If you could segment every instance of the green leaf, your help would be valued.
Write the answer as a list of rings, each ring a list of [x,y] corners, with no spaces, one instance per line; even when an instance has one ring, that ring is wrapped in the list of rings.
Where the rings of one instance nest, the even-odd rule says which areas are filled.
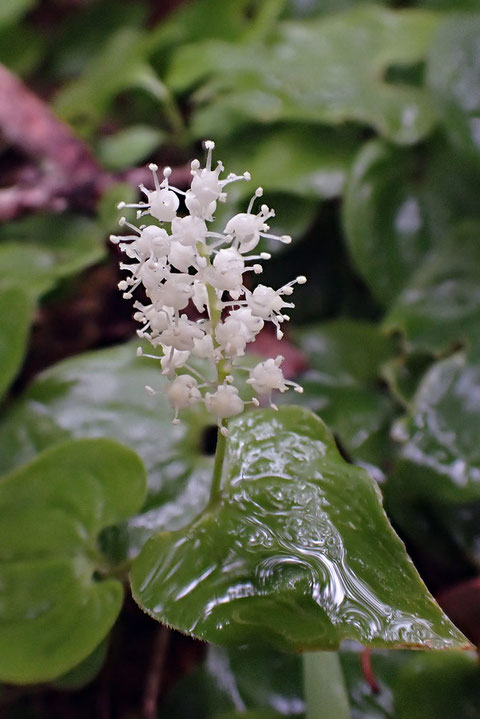
[[[478,660],[474,654],[466,654],[452,653],[444,656],[433,653],[428,655],[422,654],[412,659],[401,672],[397,683],[395,695],[395,719],[452,719],[477,719],[480,715],[480,686],[478,680]]]
[[[96,223],[79,216],[67,215],[37,215],[2,225],[0,235],[0,287],[11,286],[20,286],[34,299],[53,288],[59,280],[69,276],[102,259],[105,253],[101,231]]]
[[[22,363],[27,346],[30,324],[32,317],[32,307],[24,291],[16,287],[0,290],[0,314],[2,321],[0,328],[0,397],[4,394],[15,377]]]
[[[416,184],[411,178],[414,174],[417,157],[409,152],[399,150],[380,141],[374,141],[364,146],[356,158],[347,184],[343,209],[344,224],[350,251],[356,265],[377,299],[384,304],[392,302],[423,258],[431,242],[426,224],[424,211]]]
[[[431,598],[389,524],[379,499],[378,488],[365,471],[343,462],[325,425],[313,414],[300,408],[282,407],[277,414],[271,410],[253,412],[231,423],[225,461],[221,498],[184,531],[162,533],[150,539],[132,565],[131,581],[134,598],[150,616],[197,637],[222,644],[267,643],[290,651],[336,648],[342,639],[355,638],[370,646],[464,647],[469,645]]]
[[[391,339],[381,334],[376,326],[365,322],[343,319],[300,329],[295,335],[302,350],[306,353],[311,369],[299,380],[305,391],[297,400],[319,415],[335,433],[343,447],[356,462],[371,463],[378,466],[384,464],[386,449],[389,445],[388,434],[395,407],[385,390],[380,384],[382,366],[394,355],[395,346]]]
[[[147,125],[133,125],[112,135],[101,138],[98,144],[98,155],[103,164],[110,170],[123,170],[144,160],[160,145],[165,138],[165,133]]]
[[[0,26],[12,24],[19,19],[35,4],[35,0],[2,0],[0,7]]]
[[[145,32],[131,28],[121,28],[109,37],[92,58],[80,76],[62,88],[55,98],[54,109],[63,120],[72,124],[80,133],[89,134],[101,122],[109,105],[117,94],[135,85],[137,75],[144,66],[146,53]]]
[[[401,483],[411,487],[416,495],[439,501],[456,503],[480,499],[480,447],[478,441],[480,430],[480,364],[469,362],[461,352],[448,359],[435,363],[425,376],[413,400],[411,412],[396,425],[395,436],[401,443],[400,460],[395,472],[389,481],[389,485]]]
[[[342,193],[348,170],[358,143],[357,139],[353,133],[329,130],[315,127],[295,126],[272,128],[252,127],[217,147],[217,153],[227,167],[242,170],[247,158],[248,169],[256,186],[260,185],[267,195],[272,192],[285,193],[311,199],[330,199],[338,196]],[[236,191],[245,197],[253,194],[251,183],[238,183]],[[283,215],[283,208],[278,214]]]
[[[411,409],[411,404],[415,393],[425,373],[430,367],[434,360],[430,354],[417,354],[415,353],[404,356],[398,356],[384,363],[381,369],[382,376],[388,385],[390,391],[397,401],[407,409]]]
[[[107,634],[120,611],[123,593],[121,584],[118,580],[97,578],[96,573],[105,571],[105,562],[95,544],[102,529],[125,519],[141,506],[145,490],[145,478],[141,462],[132,451],[108,440],[85,440],[65,443],[44,452],[32,462],[22,467],[0,481],[0,638],[0,678],[5,682],[24,683],[51,680],[71,669],[91,653]]]
[[[172,425],[172,411],[164,394],[153,397],[145,393],[145,385],[161,388],[166,382],[157,363],[136,356],[136,343],[90,353],[61,362],[40,375],[0,424],[0,472],[4,472],[34,457],[36,453],[53,444],[69,438],[112,437],[135,450],[142,459],[148,472],[148,498],[143,514],[131,519],[128,537],[124,539],[134,554],[153,532],[166,528],[179,528],[193,519],[207,501],[213,463],[211,452],[205,445],[205,433],[213,424],[211,418],[201,408],[184,413],[180,425]]]
[[[477,507],[480,497],[480,456],[478,444],[480,408],[478,397],[480,393],[480,365],[469,361],[461,353],[434,364],[426,374],[411,402],[411,409],[404,419],[396,423],[393,434],[400,444],[399,457],[385,487],[386,498],[389,514],[406,535],[420,547],[436,566],[444,567],[458,575],[459,567],[471,572],[471,562],[477,559],[476,534],[478,526]]]
[[[400,330],[405,334],[408,348],[415,351],[439,354],[450,350],[460,344],[469,345],[472,356],[479,356],[478,324],[480,313],[480,223],[472,223],[461,226],[449,241],[430,253],[393,304],[382,325],[386,331]]]
[[[267,123],[283,121],[317,122],[337,125],[346,121],[354,121],[370,125],[390,140],[400,144],[413,144],[430,133],[436,120],[431,101],[424,90],[405,83],[392,84],[382,79],[390,65],[406,66],[418,63],[425,57],[439,18],[432,13],[416,10],[393,12],[374,6],[362,6],[348,11],[308,22],[286,22],[279,25],[276,40],[268,45],[240,45],[214,40],[181,47],[173,58],[167,81],[175,91],[184,91],[208,78],[210,82],[196,97],[206,103],[193,117],[193,131],[197,137],[229,135],[232,129],[248,121]]]
[[[480,163],[480,99],[478,93],[480,79],[479,36],[480,30],[480,14],[475,15],[470,13],[462,16],[454,16],[442,25],[431,48],[428,66],[427,81],[433,93],[440,111],[442,121],[453,143],[467,156]],[[480,8],[477,2],[477,11]]]
[[[408,283],[430,250],[439,248],[447,242],[460,221],[479,218],[479,205],[475,190],[480,174],[440,140],[436,140],[419,153],[398,149],[379,141],[370,142],[363,147],[355,160],[347,183],[343,211],[343,219],[350,251],[356,265],[377,299],[384,305],[389,306]]]
[[[134,29],[139,29],[146,23],[148,10],[144,3],[133,3],[128,0],[102,0],[101,3],[85,3],[76,7],[75,12],[64,17],[61,22],[49,28],[55,39],[55,51],[50,59],[49,70],[57,81],[64,85],[66,78],[81,75],[92,59],[105,44],[112,35],[125,28]]]
[[[293,654],[281,653],[268,648],[245,647],[224,649],[216,646],[208,646],[205,659],[199,667],[186,676],[170,691],[160,709],[163,714],[172,719],[190,719],[192,711],[192,696],[195,696],[195,719],[217,719],[237,710],[243,717],[247,711],[268,711],[281,710],[281,716],[298,717],[303,711],[301,659]]]
[[[83,661],[68,672],[52,682],[53,687],[57,689],[75,691],[82,688],[90,683],[99,673],[105,661],[108,650],[108,640],[103,640]]]

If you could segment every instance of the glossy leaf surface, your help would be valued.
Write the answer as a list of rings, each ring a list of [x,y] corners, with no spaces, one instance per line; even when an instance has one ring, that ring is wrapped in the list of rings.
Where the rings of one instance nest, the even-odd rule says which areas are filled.
[[[41,217],[35,216],[4,224],[0,232],[0,286],[20,285],[31,297],[36,298],[52,288],[61,279],[69,276],[100,260],[104,254],[104,250],[101,231],[96,223],[81,217],[69,216],[46,215]]]
[[[395,346],[391,339],[381,334],[374,324],[344,319],[305,328],[297,333],[299,344],[306,353],[311,369],[300,379],[304,392],[297,400],[319,415],[335,433],[344,448],[356,461],[381,464],[388,446],[388,431],[394,414],[395,406],[381,385],[381,366],[394,355]]]
[[[204,445],[204,429],[211,425],[211,419],[202,411],[185,412],[181,425],[172,425],[172,411],[164,394],[153,397],[146,393],[145,384],[159,389],[165,381],[157,362],[135,356],[136,343],[91,353],[62,362],[41,374],[0,424],[0,471],[5,471],[31,458],[42,449],[67,438],[110,437],[134,449],[144,462],[148,475],[148,496],[144,513],[131,520],[129,543],[132,552],[137,550],[151,533],[165,528],[176,529],[187,523],[198,513],[207,500],[213,462]]]
[[[468,571],[470,562],[475,561],[477,556],[476,541],[478,521],[477,515],[480,496],[480,457],[478,439],[480,428],[480,368],[478,364],[469,362],[462,353],[432,365],[425,376],[412,400],[410,413],[395,425],[394,436],[400,443],[400,457],[389,477],[385,490],[389,513],[406,534],[418,544],[428,555],[437,556],[436,562],[451,567],[462,566]]]
[[[450,350],[460,343],[469,346],[472,356],[480,357],[480,343],[478,339],[478,329],[480,317],[480,223],[465,224],[451,237],[449,242],[431,252],[394,303],[384,322],[385,330],[403,330],[409,348],[418,351],[430,351],[436,354]]]
[[[278,712],[279,716],[296,717],[303,716],[304,706],[302,687],[302,677],[301,658],[294,654],[288,654],[265,648],[224,649],[216,646],[209,646],[203,664],[181,680],[169,693],[161,708],[165,715],[174,719],[191,719],[191,695],[196,697],[196,719],[210,719],[233,715],[235,711],[244,716],[247,711],[263,711]]]
[[[480,14],[466,14],[453,17],[443,24],[436,37],[429,58],[427,80],[433,91],[445,127],[454,144],[468,157],[480,164],[480,97],[478,91],[480,80],[479,36],[480,32]]]
[[[44,452],[33,461],[0,480],[0,678],[6,682],[25,683],[53,679],[71,669],[91,653],[111,628],[121,608],[123,593],[121,582],[113,579],[98,579],[94,573],[105,571],[105,561],[97,549],[97,536],[106,527],[126,519],[142,505],[145,489],[144,470],[137,456],[130,450],[108,440],[85,440],[65,443]]]
[[[355,158],[347,184],[343,209],[343,220],[351,254],[357,267],[375,296],[383,305],[389,306],[408,283],[430,250],[439,248],[461,221],[479,218],[479,204],[474,190],[480,178],[479,172],[442,141],[438,138],[420,151],[402,150],[377,140],[366,144]]]
[[[480,498],[480,450],[478,439],[480,428],[480,365],[469,363],[461,353],[434,364],[423,380],[414,398],[412,410],[405,419],[397,424],[395,435],[402,442],[400,462],[392,482],[405,481],[418,493],[436,500],[451,502],[472,501]]]
[[[26,349],[32,312],[30,302],[24,291],[16,287],[0,290],[0,315],[2,319],[0,326],[0,398],[4,393],[20,368]]]
[[[288,650],[336,648],[343,638],[353,638],[373,646],[428,646],[441,648],[465,646],[465,641],[430,597],[384,514],[376,486],[364,470],[347,464],[338,453],[332,436],[317,416],[300,408],[283,406],[277,414],[270,410],[254,412],[232,422],[225,461],[222,497],[184,531],[162,533],[149,540],[133,564],[131,579],[134,597],[143,609],[159,620],[201,638],[223,644],[268,643]]]
[[[408,144],[416,142],[430,132],[435,122],[435,115],[427,94],[420,88],[405,84],[391,84],[382,79],[388,66],[415,64],[424,58],[438,21],[436,14],[420,11],[407,11],[396,13],[374,6],[367,6],[305,23],[288,22],[279,26],[278,35],[270,45],[259,46],[237,45],[215,40],[185,46],[175,54],[167,81],[175,90],[184,91],[209,77],[212,81],[202,94],[209,104],[197,111],[192,128],[198,137],[225,135],[226,130],[252,120],[262,123],[269,123],[288,120],[337,124],[350,120],[370,125],[394,142]]]
[[[377,299],[387,305],[398,293],[423,258],[430,243],[424,212],[418,189],[410,177],[416,158],[405,151],[400,151],[382,142],[374,141],[362,148],[354,163],[347,185],[343,210],[345,230],[354,261]]]

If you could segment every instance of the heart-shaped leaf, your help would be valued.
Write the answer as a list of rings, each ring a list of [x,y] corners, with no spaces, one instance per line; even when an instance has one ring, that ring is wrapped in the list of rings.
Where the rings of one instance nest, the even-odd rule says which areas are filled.
[[[392,84],[383,79],[389,66],[416,64],[424,58],[439,20],[437,14],[415,10],[398,13],[375,6],[362,6],[343,13],[305,22],[286,22],[279,25],[277,37],[267,45],[235,44],[217,40],[206,41],[181,47],[174,56],[167,81],[175,90],[184,91],[209,77],[211,83],[204,89],[203,99],[208,100],[193,118],[193,130],[198,137],[227,135],[234,128],[249,121],[268,123],[283,121],[317,122],[331,124],[353,121],[371,125],[390,140],[402,144],[415,143],[430,132],[436,120],[429,96],[423,89],[404,83]]]
[[[190,522],[207,503],[216,437],[216,429],[207,413],[200,408],[183,413],[181,425],[172,425],[173,413],[164,393],[153,397],[145,392],[145,384],[160,390],[166,382],[156,362],[136,356],[136,344],[129,344],[95,352],[63,361],[38,376],[23,396],[0,423],[0,472],[5,472],[29,460],[46,447],[69,438],[111,437],[134,449],[143,460],[148,474],[148,495],[143,514],[130,519],[128,535],[120,537],[113,543],[124,546],[120,552],[136,553],[150,535],[163,529],[177,529]]]
[[[278,413],[268,410],[253,412],[232,422],[225,461],[221,498],[185,530],[159,534],[148,541],[132,566],[131,580],[134,597],[141,607],[155,618],[198,637],[222,644],[268,643],[289,650],[336,648],[343,638],[353,638],[372,646],[462,647],[468,644],[431,598],[385,516],[376,485],[364,470],[350,465],[342,459],[326,426],[312,412],[294,407],[282,407]]]
[[[32,312],[31,303],[23,290],[16,287],[0,290],[0,314],[2,321],[0,328],[0,397],[4,394],[19,369],[26,350],[28,335]]]
[[[0,480],[0,679],[7,682],[24,683],[51,680],[68,671],[91,653],[111,628],[121,608],[123,592],[120,581],[100,577],[109,567],[97,548],[98,535],[104,528],[126,519],[141,507],[145,492],[145,476],[141,462],[132,451],[108,440],[85,440],[64,443],[46,451],[33,461]]]

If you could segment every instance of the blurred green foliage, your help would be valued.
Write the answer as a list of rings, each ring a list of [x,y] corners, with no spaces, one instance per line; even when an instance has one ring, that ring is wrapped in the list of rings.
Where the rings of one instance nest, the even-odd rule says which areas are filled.
[[[188,0],[158,20],[156,3],[100,0],[68,5],[58,0],[3,0],[0,10],[0,60],[27,82],[91,149],[100,165],[114,174],[150,160],[181,167],[199,152],[199,140],[211,136],[225,165],[239,173],[247,169],[279,211],[274,230],[294,234],[295,242],[276,256],[267,281],[281,285],[296,271],[307,274],[310,282],[298,291],[290,338],[303,350],[309,364],[300,401],[329,425],[345,458],[368,469],[385,494],[387,513],[422,564],[422,574],[435,590],[478,572],[480,457],[480,202],[480,0],[428,0],[366,3],[353,0]],[[131,345],[65,361],[36,378],[18,398],[12,384],[21,370],[33,321],[45,308],[60,306],[72,287],[82,286],[87,268],[109,261],[103,240],[115,223],[115,202],[133,192],[120,173],[93,213],[70,207],[62,214],[34,212],[0,227],[0,390],[5,394],[0,419],[1,469],[0,496],[52,454],[51,444],[74,448],[86,438],[115,438],[137,451],[148,469],[148,495],[141,511],[133,499],[131,510],[114,516],[110,521],[128,520],[112,529],[102,520],[92,535],[103,554],[86,560],[90,571],[112,572],[119,561],[137,554],[152,533],[182,529],[206,502],[212,457],[204,450],[208,418],[192,413],[174,433],[165,400],[143,397],[141,387],[159,382],[153,365],[138,366]],[[354,719],[479,718],[478,670],[471,656],[373,654],[380,691],[373,694],[361,673],[358,649],[346,648],[341,655]],[[298,659],[274,653],[211,648],[205,661],[165,703],[166,716],[191,717],[188,695],[198,696],[197,716],[304,716],[304,707]],[[28,670],[20,657],[1,676],[14,681],[54,678],[83,659],[78,676],[93,676],[104,657],[85,658],[105,635],[118,613],[120,590],[115,584],[111,609],[96,615],[101,630],[43,674]],[[83,583],[71,556],[34,558],[27,552],[20,560],[34,565],[40,604],[45,572],[56,567],[59,590],[76,599],[101,591],[102,583]],[[241,187],[231,192],[234,207],[243,209],[251,189]],[[11,554],[5,548],[0,565],[9,580]],[[35,533],[39,521],[26,517],[25,526]],[[52,511],[43,497],[39,513]],[[61,621],[73,622],[70,610]]]

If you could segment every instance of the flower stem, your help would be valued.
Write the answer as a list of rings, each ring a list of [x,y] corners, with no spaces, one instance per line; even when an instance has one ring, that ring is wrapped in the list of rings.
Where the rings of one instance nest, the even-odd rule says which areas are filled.
[[[226,447],[226,437],[221,431],[222,428],[227,428],[227,420],[223,419],[218,428],[216,449],[212,482],[210,490],[209,507],[217,502],[220,496],[220,492],[224,459]],[[212,338],[215,349],[219,348],[215,335],[215,331],[218,325],[221,321],[221,310],[218,305],[216,290],[212,285],[206,283],[208,302],[208,312],[212,329]],[[229,372],[229,365],[222,359],[216,363],[217,375],[217,384],[221,386]],[[206,258],[209,267],[210,265],[210,259],[200,242],[196,247],[200,255]]]
[[[349,703],[343,674],[338,653],[330,651],[323,651],[303,654],[304,685],[306,708],[306,719],[351,719]]]
[[[222,433],[219,426],[217,434],[217,441],[213,474],[210,490],[209,506],[217,503],[220,497],[223,466],[225,456],[226,444],[226,438]],[[223,420],[222,427],[226,427],[226,420]]]

